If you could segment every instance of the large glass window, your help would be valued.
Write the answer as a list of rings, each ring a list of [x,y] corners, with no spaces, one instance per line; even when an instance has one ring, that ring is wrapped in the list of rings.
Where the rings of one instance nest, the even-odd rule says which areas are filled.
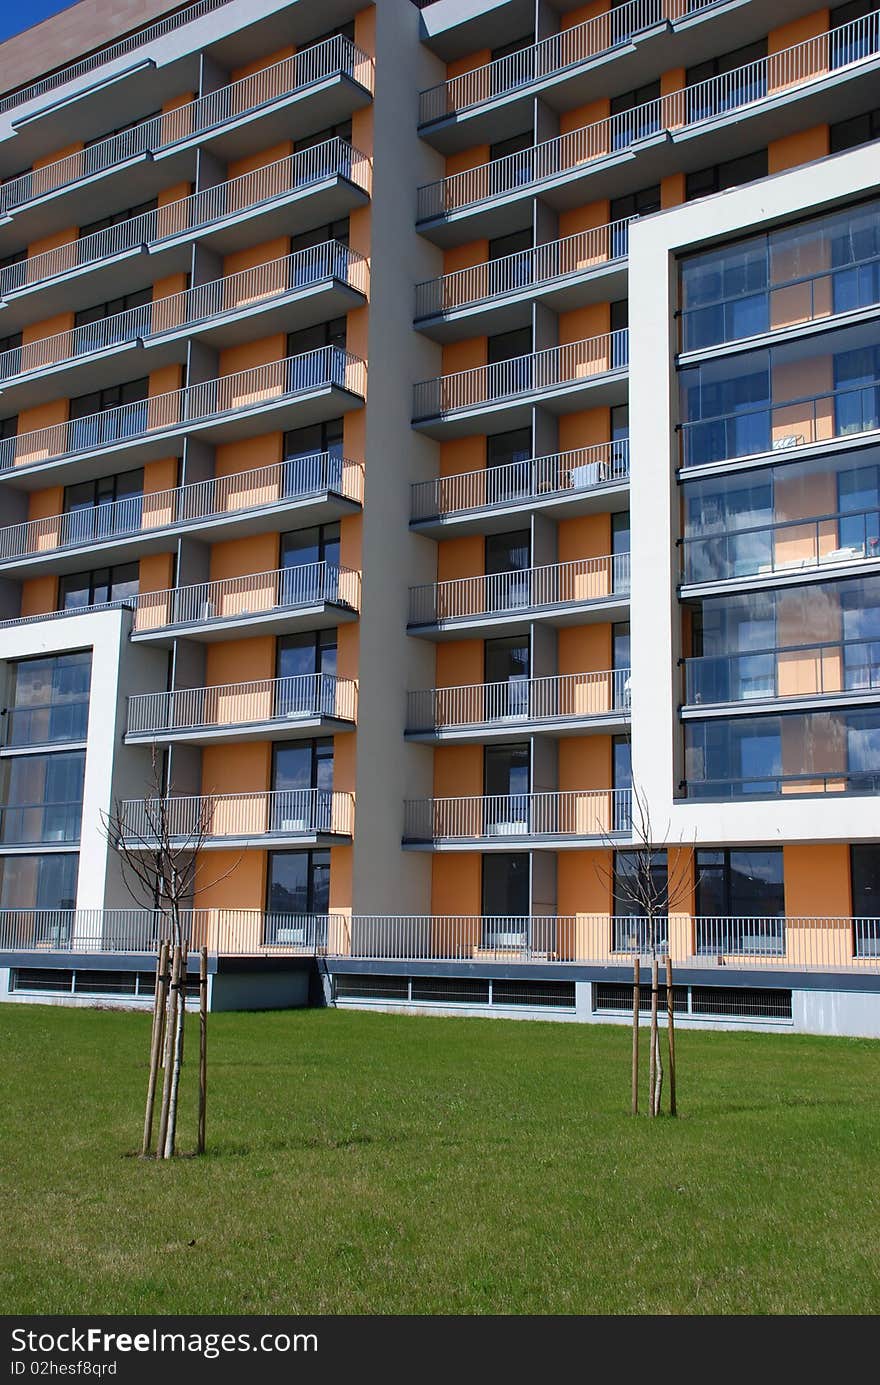
[[[693,172],[686,175],[685,198],[688,201],[751,182],[768,175],[768,162],[767,149],[763,148],[752,153]]]
[[[873,843],[853,845],[850,849],[851,866],[852,912],[855,920],[854,937],[856,956],[880,957],[880,845]]]
[[[616,851],[614,855],[613,878],[613,950],[618,951],[649,951],[652,943],[656,947],[665,946],[667,935],[667,921],[665,915],[667,900],[667,858],[665,850],[652,852],[648,861],[642,853],[631,851]],[[655,914],[653,940],[644,907],[649,890],[661,917]]]
[[[148,330],[143,315],[139,316],[137,333],[133,330],[131,320],[113,324],[112,329],[100,324],[152,302],[152,287],[147,287],[78,311],[74,315],[74,328],[92,327],[93,331],[82,331],[70,338],[75,354],[83,354],[118,342],[122,342]]]
[[[148,421],[148,404],[149,380],[145,378],[110,387],[71,399],[69,407],[68,451],[85,450],[138,434],[146,429]]]
[[[67,574],[59,578],[57,610],[76,609],[113,602],[130,600],[139,593],[138,562],[81,573]]]
[[[529,427],[488,436],[486,440],[486,484],[487,504],[507,503],[531,494],[531,471],[532,437]]]
[[[530,912],[530,862],[528,853],[491,853],[482,856],[482,903],[483,929],[482,946],[487,947],[522,946],[527,930]]]
[[[325,939],[325,917],[329,911],[330,885],[330,851],[310,851],[270,852],[267,859],[266,928],[265,942],[271,945],[323,943]]]
[[[91,665],[91,652],[83,651],[69,654],[18,661],[10,665],[10,679],[5,744],[9,746],[24,746],[85,740],[88,718]]]
[[[610,109],[611,117],[620,117],[612,123],[612,148],[616,150],[625,148],[636,140],[645,138],[660,131],[662,124],[660,101],[661,92],[660,81],[656,80],[611,98]]]
[[[334,682],[337,670],[337,630],[333,628],[278,637],[276,663],[278,683],[275,716],[313,716],[319,711],[332,716],[336,709],[336,696]]]
[[[485,830],[487,835],[523,835],[528,833],[530,820],[529,803],[530,771],[530,753],[528,743],[508,745],[494,745],[484,747]]]
[[[101,218],[92,222],[81,225],[78,234],[79,240],[83,240],[90,235],[120,224],[158,209],[158,200],[154,198]]]
[[[0,910],[71,910],[75,908],[78,870],[78,853],[55,852],[48,854],[6,855],[0,857]],[[37,927],[33,936],[22,938],[22,945],[37,944],[53,940],[51,934],[46,936],[45,931]],[[57,940],[69,941],[65,922],[63,933]],[[57,927],[64,921],[54,920]],[[53,921],[45,920],[50,927]]]
[[[330,832],[333,778],[333,738],[327,738],[274,745],[273,751],[272,785],[275,795],[273,799],[270,830],[278,832]]]
[[[843,792],[876,793],[880,787],[880,708],[864,710],[836,710],[722,719],[705,722],[690,721],[685,724],[685,759],[688,796],[730,798]]]
[[[834,154],[868,143],[880,138],[880,108],[878,108],[830,125],[830,152]]]
[[[281,584],[281,604],[304,604],[335,599],[338,592],[338,574],[340,551],[340,524],[337,522],[288,532],[281,537],[280,565],[284,572]]]
[[[850,2],[831,8],[829,17],[830,44],[829,65],[832,70],[877,52],[878,30],[876,22],[858,22],[867,20],[877,11],[877,0],[850,0]]]
[[[331,379],[341,386],[345,386],[345,358],[343,354],[346,348],[346,319],[344,316],[289,333],[287,339],[287,356],[293,358],[288,365],[288,390],[293,391],[321,388]]]
[[[484,681],[489,687],[486,692],[485,720],[527,717],[529,712],[529,686],[530,654],[528,636],[515,636],[488,640],[484,641]]]
[[[488,535],[485,539],[486,603],[487,610],[506,610],[531,604],[531,574],[529,569],[531,546],[531,537],[528,529]]]
[[[339,418],[285,432],[283,442],[282,494],[286,496],[305,495],[327,489],[341,491],[343,467],[343,419]]]
[[[71,516],[66,525],[66,541],[72,544],[99,541],[120,533],[129,533],[141,527],[143,503],[143,469],[136,469],[117,475],[65,486],[63,510]]]
[[[3,806],[0,811],[0,839],[5,844],[34,844],[78,841],[80,827],[85,751],[55,753],[50,755],[30,754],[18,756],[0,762],[0,779]]]
[[[762,61],[767,55],[767,42],[763,39],[708,60],[686,70],[687,121],[691,123],[711,118],[766,96],[767,86],[766,66]],[[726,75],[726,81],[718,82],[711,79]]]
[[[751,848],[740,850],[698,850],[695,855],[696,893],[696,947],[699,954],[752,954],[783,953],[785,949],[784,932],[785,907],[783,873],[783,852],[781,848]]]

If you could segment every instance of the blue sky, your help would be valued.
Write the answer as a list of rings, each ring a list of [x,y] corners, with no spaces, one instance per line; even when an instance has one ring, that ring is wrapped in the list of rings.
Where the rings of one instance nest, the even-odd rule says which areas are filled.
[[[48,17],[70,7],[78,0],[0,0],[0,42],[30,27]]]

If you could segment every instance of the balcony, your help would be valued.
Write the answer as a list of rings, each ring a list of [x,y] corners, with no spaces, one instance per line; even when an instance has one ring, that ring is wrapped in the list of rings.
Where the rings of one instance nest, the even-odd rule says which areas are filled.
[[[505,57],[497,59],[420,93],[419,113],[420,135],[443,153],[518,132],[531,118],[531,102],[536,95],[544,95],[555,109],[569,109],[588,102],[594,96],[596,68],[613,61],[616,90],[635,87],[676,65],[690,66],[737,43],[741,45],[766,33],[766,18],[754,17],[726,0],[631,0]],[[708,11],[734,12],[709,28],[698,22]]]
[[[161,941],[171,938],[170,921],[157,910],[109,908],[105,909],[8,909],[0,911],[0,957],[13,961],[17,955],[28,954],[35,960],[53,956],[126,954],[156,956]],[[206,946],[211,954],[227,956],[317,955],[348,952],[350,937],[349,919],[344,915],[218,908],[183,911],[181,920],[191,955]]]
[[[372,97],[373,69],[371,59],[346,38],[337,35],[277,63],[52,162],[40,165],[0,186],[0,227],[12,217],[15,224],[0,235],[3,242],[39,239],[57,229],[55,222],[78,224],[108,214],[118,207],[119,193],[111,175],[135,170],[142,202],[176,181],[190,180],[195,167],[194,148],[202,145],[223,162],[242,157],[257,147],[269,147],[290,135],[291,110],[307,97],[309,129],[320,129],[343,121]],[[259,131],[247,130],[256,121]]]
[[[590,447],[441,477],[411,486],[411,527],[439,538],[453,528],[456,533],[502,531],[512,515],[539,510],[555,518],[625,507],[629,486],[629,443],[627,438]]]
[[[243,472],[230,474],[168,490],[141,494],[116,501],[0,529],[0,574],[25,577],[36,571],[76,571],[85,553],[112,562],[151,552],[167,551],[170,536],[191,531],[217,541],[258,531],[279,531],[300,518],[320,524],[361,508],[363,497],[363,465],[328,453],[318,453]]]
[[[818,575],[824,580],[840,569],[880,562],[880,509],[836,512],[813,519],[784,520],[774,524],[739,529],[726,533],[684,539],[682,544],[683,556],[682,581],[684,587],[701,588],[723,582],[743,586],[766,585],[774,578],[784,577],[787,582]]]
[[[637,218],[627,218],[464,269],[416,285],[415,326],[437,341],[453,340],[473,333],[473,319],[478,316],[481,329],[491,313],[491,331],[508,331],[531,322],[531,304],[536,298],[562,313],[594,301],[605,301],[626,297],[626,264],[629,224]]]
[[[548,730],[558,735],[581,734],[593,730],[605,733],[625,728],[629,717],[630,695],[630,670],[621,669],[420,690],[408,693],[406,731],[408,740],[435,742],[443,741],[478,742],[488,739],[509,737],[512,733]]]
[[[274,330],[290,331],[341,315],[366,301],[369,267],[363,256],[336,241],[330,241],[78,327],[17,346],[0,354],[0,390],[19,411],[50,398],[52,388],[84,393],[131,377],[142,364],[131,356],[148,349],[151,359],[142,365],[143,371],[185,358],[187,340],[193,332],[216,348],[224,348],[252,337],[256,328],[267,336]]]
[[[713,158],[733,158],[765,143],[822,122],[837,121],[875,104],[880,35],[879,11],[760,60],[538,144],[529,149],[438,180],[419,189],[417,216],[420,230],[442,246],[481,236],[498,236],[514,229],[518,214],[514,203],[538,195],[559,209],[592,200],[618,195],[643,181],[658,182],[663,175],[700,168]],[[699,137],[708,131],[715,136],[710,155]],[[582,186],[585,176],[591,180],[588,191]]]
[[[47,315],[88,306],[101,297],[111,298],[152,284],[158,276],[189,269],[193,236],[221,255],[282,235],[287,236],[342,217],[370,200],[371,161],[342,138],[334,138],[100,231],[0,269],[0,296],[9,330],[28,320],[17,302],[39,291],[40,310]]]
[[[167,644],[180,635],[209,642],[227,638],[230,629],[265,634],[313,629],[321,622],[336,624],[356,619],[360,604],[360,573],[326,562],[316,562],[292,567],[153,592],[140,593],[130,600],[135,612],[132,640]]]
[[[714,706],[728,715],[734,710],[749,714],[769,703],[783,700],[790,709],[811,707],[817,699],[835,706],[877,701],[880,697],[880,643],[853,639],[830,642],[818,642],[789,647],[756,649],[730,655],[705,655],[684,660],[686,705],[682,710],[683,718],[703,716]]]
[[[561,847],[580,847],[588,844],[605,845],[610,838],[628,839],[631,828],[631,794],[629,789],[609,789],[421,799],[405,801],[404,845],[420,849],[450,849],[471,845],[486,849],[508,849],[514,845]]]
[[[297,739],[352,730],[356,721],[357,681],[323,673],[133,695],[128,698],[126,742],[186,743],[195,744],[210,741],[238,742],[250,739]]]
[[[533,619],[546,619],[554,625],[580,624],[611,620],[628,609],[630,582],[630,554],[623,553],[439,582],[410,589],[409,631],[432,638],[454,637],[464,631],[498,627],[505,634],[525,633]]]
[[[0,479],[15,482],[25,477],[30,488],[45,484],[42,478],[48,474],[55,480],[86,480],[105,471],[108,453],[120,467],[180,452],[183,438],[197,432],[209,442],[224,442],[266,431],[310,424],[362,405],[366,389],[366,363],[341,348],[329,346],[246,370],[8,438],[0,442]]]
[[[354,822],[354,794],[320,789],[290,789],[247,793],[170,796],[163,800],[127,800],[122,802],[120,815],[123,841],[130,849],[147,851],[156,846],[159,817],[164,818],[164,830],[176,845],[224,848],[234,845],[244,847],[270,847],[280,843],[311,845],[332,844],[336,839],[351,839]]]
[[[475,419],[491,414],[489,431],[501,431],[524,426],[530,422],[532,405],[538,403],[554,412],[565,413],[603,405],[611,406],[626,401],[629,333],[624,329],[422,382],[414,386],[413,423],[423,431],[439,438],[472,434]]]
[[[0,854],[27,849],[43,852],[61,849],[68,849],[79,842],[82,812],[82,801],[41,802],[0,805]]]

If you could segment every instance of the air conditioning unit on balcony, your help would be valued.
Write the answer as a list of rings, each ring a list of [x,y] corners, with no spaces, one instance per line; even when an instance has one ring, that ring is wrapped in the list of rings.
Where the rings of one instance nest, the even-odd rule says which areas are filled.
[[[303,924],[298,926],[280,926],[275,930],[274,937],[275,944],[305,944],[307,940],[306,926]]]
[[[282,819],[279,831],[286,833],[295,834],[301,834],[307,832],[307,821],[303,818],[299,818],[293,819]]]
[[[522,836],[528,834],[528,823],[524,820],[513,820],[504,822],[493,822],[488,825],[488,835],[493,836]]]

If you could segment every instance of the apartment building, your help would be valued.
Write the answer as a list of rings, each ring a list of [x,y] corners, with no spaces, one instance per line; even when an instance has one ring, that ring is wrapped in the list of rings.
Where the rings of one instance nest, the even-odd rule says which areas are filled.
[[[116,810],[131,848],[149,851],[154,773],[177,841],[204,834],[190,923],[192,947],[208,946],[214,1008],[324,1003],[615,1022],[631,1004],[632,961],[651,941],[626,892],[644,809],[655,827],[653,868],[690,881],[654,942],[673,957],[681,1024],[880,1033],[880,437],[880,6],[856,3],[815,11],[806,0],[633,0],[576,7],[565,0],[201,0],[182,6],[119,0],[110,34],[98,0],[80,3],[0,46],[0,644],[5,706],[0,754],[0,985],[10,1000],[148,1000],[161,918],[130,900],[105,821]]]

